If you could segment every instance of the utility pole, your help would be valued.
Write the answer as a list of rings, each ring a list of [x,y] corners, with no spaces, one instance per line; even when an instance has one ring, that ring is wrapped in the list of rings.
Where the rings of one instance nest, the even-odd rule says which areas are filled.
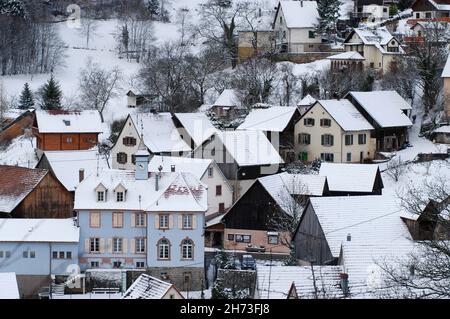
[[[269,279],[268,288],[267,299],[269,299],[270,295],[270,290],[271,278],[272,262],[272,248],[270,248],[270,257],[269,274]]]
[[[311,268],[313,280],[314,291],[315,299],[318,299],[318,290],[316,284],[315,274],[314,272],[313,261],[311,261]]]

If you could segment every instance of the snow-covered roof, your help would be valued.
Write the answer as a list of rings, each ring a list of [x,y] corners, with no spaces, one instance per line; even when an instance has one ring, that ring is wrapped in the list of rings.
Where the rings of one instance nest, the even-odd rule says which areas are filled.
[[[193,174],[196,178],[201,179],[204,175],[208,168],[213,163],[213,159],[204,159],[185,157],[158,156],[153,156],[150,161],[148,166],[149,172],[158,172],[160,167],[162,167],[162,172],[166,173],[171,172],[173,166],[175,166],[175,172],[188,172]]]
[[[378,170],[379,170],[378,165],[374,164],[352,164],[330,163],[325,162],[321,164],[319,175],[327,177],[328,185],[330,191],[355,192],[360,192],[364,193],[373,191],[374,186]]]
[[[449,54],[441,76],[445,78],[450,77],[450,54]]]
[[[365,58],[359,53],[355,51],[349,51],[347,52],[341,53],[327,57],[327,59],[332,60],[365,60]]]
[[[358,35],[361,40],[361,44],[370,45],[374,45],[380,52],[384,54],[397,55],[406,53],[400,45],[398,52],[392,52],[388,51],[385,47],[394,37],[388,30],[386,27],[381,27],[374,29],[364,27],[362,28],[353,28],[354,32]],[[344,44],[351,45],[356,43],[350,42],[346,42],[352,34],[351,32]]]
[[[0,219],[0,242],[44,242],[67,243],[77,243],[79,240],[79,230],[74,219]]]
[[[257,265],[257,288],[259,297],[263,299],[287,299],[290,290],[293,284],[300,299],[316,299],[315,284],[317,288],[317,298],[322,299],[334,299],[343,297],[343,292],[340,286],[340,274],[342,271],[342,266],[314,266],[312,271],[311,266],[283,266]]]
[[[31,109],[30,110],[26,109],[19,109],[7,108],[3,113],[3,118],[10,120],[14,120],[21,116],[22,115],[28,112],[32,112],[35,110]]]
[[[225,89],[220,95],[214,103],[213,106],[226,107],[231,107],[242,108],[242,105],[238,96],[237,92],[233,89]]]
[[[188,152],[192,150],[181,137],[173,122],[171,113],[159,113],[155,114],[149,113],[139,113],[132,116],[135,126],[140,134],[143,127],[143,132],[142,132],[145,144],[152,153]]]
[[[280,155],[267,138],[262,131],[238,130],[240,131],[229,131],[217,132],[216,135],[221,141],[226,149],[239,166],[255,166],[275,164],[282,164],[284,162]]]
[[[11,213],[24,199],[29,193],[31,193],[48,172],[47,170],[37,169],[30,169],[21,167],[0,165],[0,213]]]
[[[175,117],[178,119],[189,135],[193,140],[196,145],[200,145],[208,138],[216,132],[217,130],[212,124],[206,114],[202,112],[196,113],[175,113]]]
[[[411,238],[409,231],[400,216],[400,211],[394,197],[390,196],[347,196],[343,197],[311,197],[310,202],[317,217],[333,256],[339,257],[341,246],[347,239],[350,234],[350,240],[361,243],[389,244],[393,244],[402,240],[410,240]]]
[[[309,94],[305,96],[298,104],[299,107],[306,106],[312,106],[317,100],[310,95]]]
[[[13,272],[4,273],[0,272],[0,300],[9,299],[20,299],[20,296],[17,281],[16,274]]]
[[[165,296],[173,286],[173,284],[166,282],[150,276],[146,274],[141,274],[136,280],[124,294],[123,299],[161,299],[165,297]]]
[[[283,132],[289,124],[295,114],[298,110],[297,107],[277,106],[273,106],[268,108],[255,109],[250,112],[247,116],[244,121],[236,130],[255,130],[262,131]]]
[[[280,1],[279,4],[284,15],[285,23],[288,28],[314,28],[318,22],[319,16],[317,8],[317,1]]]
[[[209,219],[207,217],[206,222],[206,226],[207,228],[218,224],[222,222],[223,217],[225,217],[226,213],[224,213]]]
[[[446,126],[442,126],[438,128],[433,131],[435,133],[450,133],[450,125],[444,125]]]
[[[207,211],[207,186],[192,174],[183,172],[167,173],[161,173],[158,179],[158,189],[156,189],[156,173],[149,173],[149,178],[146,180],[136,180],[135,175],[135,171],[119,170],[104,170],[99,176],[93,174],[86,178],[78,187],[75,192],[75,210],[87,210],[92,209],[115,210],[160,211],[179,211],[202,212]],[[125,200],[117,203],[114,191],[119,184],[123,186],[126,190]],[[97,202],[96,188],[100,185],[107,189],[106,201],[102,202]]]
[[[60,182],[64,185],[67,190],[74,192],[79,183],[79,173],[80,169],[84,169],[84,176],[86,177],[97,172],[97,167],[99,171],[109,168],[108,167],[107,161],[99,154],[97,149],[90,150],[70,151],[46,151],[44,154],[50,165],[52,171]]]
[[[370,92],[349,92],[348,95],[351,95],[381,127],[395,127],[412,126],[411,120],[404,114],[403,110],[410,110],[411,106],[395,91],[372,91]]]
[[[450,2],[447,0],[438,0],[432,1],[434,0],[428,0],[437,10],[442,11],[450,11]]]
[[[373,130],[373,127],[356,108],[349,100],[345,99],[338,100],[319,100],[318,102],[329,114],[338,124],[344,131],[354,131]]]
[[[36,119],[38,128],[40,133],[102,133],[102,124],[99,112],[95,110],[72,111],[54,110],[51,111],[39,110],[36,113]]]

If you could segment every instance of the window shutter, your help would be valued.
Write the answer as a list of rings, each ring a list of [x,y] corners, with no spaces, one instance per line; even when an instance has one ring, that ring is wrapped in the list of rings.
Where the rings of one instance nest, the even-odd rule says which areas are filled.
[[[109,254],[113,253],[113,239],[111,238],[109,238],[107,242],[107,244],[108,248],[107,246],[108,253],[111,253]]]
[[[173,227],[173,223],[174,223],[173,219],[173,215],[169,215],[169,229],[172,229]]]
[[[90,240],[91,239],[87,238],[85,240],[85,253],[90,253]]]
[[[196,215],[192,215],[192,228],[195,229],[197,228],[197,217]]]
[[[155,229],[159,229],[159,219],[160,219],[159,215],[154,215],[154,217]]]
[[[321,138],[321,145],[324,145],[324,135],[322,135]]]
[[[133,254],[135,253],[135,239],[131,239],[130,244],[130,253]]]
[[[179,229],[183,229],[183,216],[184,215],[180,214],[178,216],[178,227]]]
[[[131,227],[136,227],[136,213],[131,213]]]
[[[99,249],[101,254],[103,254],[105,251],[105,240],[104,238],[100,238],[100,245]]]
[[[146,227],[147,227],[147,221],[148,215],[144,213],[142,213],[144,219],[144,223],[143,226]]]
[[[127,238],[123,238],[122,243],[122,247],[124,255],[126,253],[127,253],[128,246],[127,248],[128,241]]]
[[[332,135],[330,135],[330,145],[333,146],[334,144],[334,136]]]

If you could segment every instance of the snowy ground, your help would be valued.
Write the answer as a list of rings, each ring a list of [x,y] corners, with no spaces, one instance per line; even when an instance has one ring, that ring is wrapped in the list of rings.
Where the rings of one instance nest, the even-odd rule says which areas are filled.
[[[34,138],[31,139],[24,136],[20,136],[12,141],[12,142],[3,152],[0,148],[0,165],[15,165],[23,167],[34,168],[37,163],[37,159],[35,151],[36,139]]]

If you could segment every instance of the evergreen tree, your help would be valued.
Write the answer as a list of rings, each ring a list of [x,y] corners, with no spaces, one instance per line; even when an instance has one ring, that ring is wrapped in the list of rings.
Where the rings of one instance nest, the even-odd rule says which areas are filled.
[[[160,13],[160,5],[159,0],[148,0],[147,3],[147,9],[152,16],[158,16]]]
[[[57,110],[62,108],[61,102],[62,94],[59,84],[54,78],[53,73],[49,80],[40,90],[42,100],[41,104],[41,108],[45,110]]]
[[[317,0],[317,8],[319,16],[319,22],[316,29],[318,33],[323,35],[327,35],[329,41],[330,41],[331,35],[336,29],[336,23],[339,16],[340,7],[342,3],[338,0]]]
[[[221,278],[217,278],[212,288],[211,295],[211,299],[228,299],[227,293],[226,293],[224,288],[223,281]]]
[[[0,15],[4,15],[16,17],[22,17],[22,18],[26,17],[26,11],[25,6],[23,2],[19,0],[0,0]]]
[[[19,107],[21,109],[28,109],[33,108],[35,104],[33,94],[29,87],[29,84],[27,83],[26,82],[20,96]]]

